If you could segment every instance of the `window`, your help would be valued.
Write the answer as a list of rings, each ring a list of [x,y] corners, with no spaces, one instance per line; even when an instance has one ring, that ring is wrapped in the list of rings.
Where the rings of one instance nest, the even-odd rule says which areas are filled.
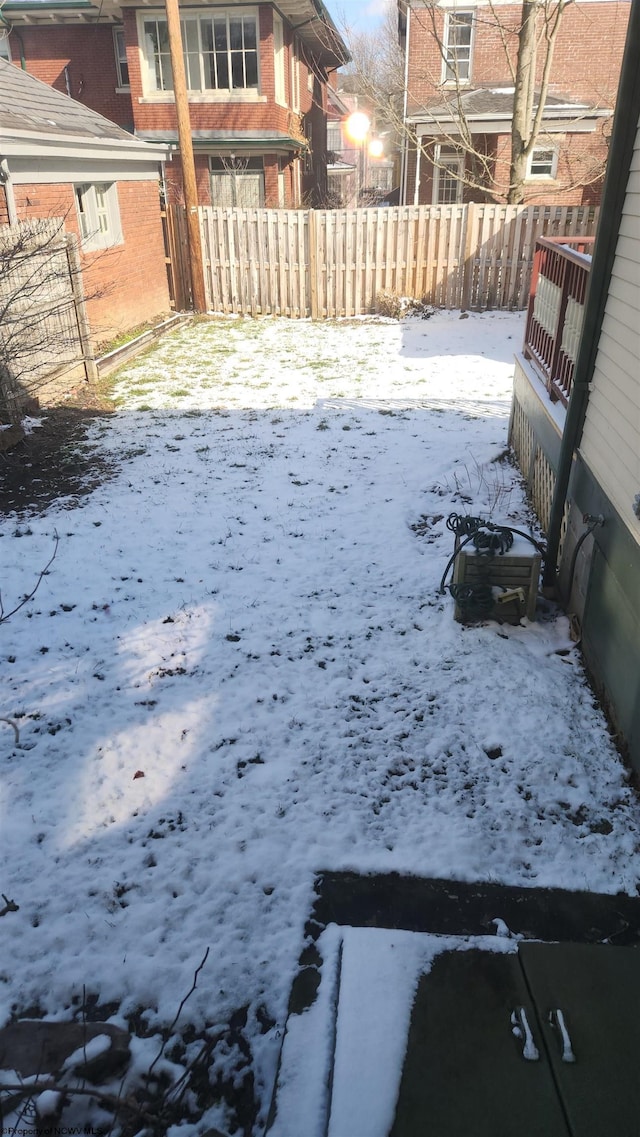
[[[96,183],[96,184],[75,185],[76,204],[83,249],[88,251],[112,246],[123,243],[116,183]]]
[[[541,147],[533,150],[528,159],[527,177],[532,179],[539,178],[555,179],[557,170],[558,154],[556,149],[552,147]]]
[[[300,61],[297,52],[295,41],[292,45],[290,54],[291,66],[291,107],[296,112],[300,112]]]
[[[340,122],[329,122],[327,125],[327,148],[330,152],[337,153],[342,150],[342,130]]]
[[[210,158],[211,195],[213,207],[230,208],[261,208],[264,204],[264,167],[262,158],[239,158],[231,156],[223,158]]]
[[[470,77],[471,50],[473,23],[473,12],[464,12],[450,11],[446,13],[445,22],[443,49],[444,56],[442,82],[468,83]]]
[[[114,43],[118,88],[128,88],[130,84],[127,59],[124,28],[115,26],[113,30]]]
[[[273,20],[274,58],[275,82],[275,101],[281,105],[286,106],[285,73],[285,57],[283,25],[282,20],[278,15],[274,13]]]
[[[8,29],[0,28],[0,58],[11,62],[11,56],[9,40],[9,34]]]
[[[187,86],[191,92],[258,88],[258,55],[257,20],[254,14],[217,11],[180,18]],[[172,91],[173,85],[166,18],[143,17],[143,50],[148,72],[148,85],[151,91]]]
[[[433,192],[433,204],[456,204],[461,202],[464,170],[464,155],[454,147],[437,146],[435,150],[434,161]]]

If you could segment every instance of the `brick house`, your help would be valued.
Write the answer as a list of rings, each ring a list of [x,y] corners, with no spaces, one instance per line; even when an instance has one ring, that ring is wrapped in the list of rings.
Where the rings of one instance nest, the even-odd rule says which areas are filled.
[[[424,0],[398,0],[400,38],[406,59],[405,129],[401,200],[406,203],[453,203],[465,200],[505,200],[508,186],[514,87],[514,70],[523,5],[485,0],[443,0],[435,5]],[[563,11],[555,44],[540,133],[527,163],[524,203],[567,204],[596,204],[600,196],[629,13],[628,0],[576,0]],[[545,52],[539,47],[532,99],[534,111],[538,105]],[[545,10],[541,3],[537,18],[540,41]],[[469,146],[462,143],[462,129],[468,130]]]
[[[138,141],[120,127],[22,71],[0,59],[0,227],[35,219],[63,218],[66,230],[78,238],[80,263],[92,336],[96,345],[170,311],[159,193],[160,163],[168,157],[168,150]]]
[[[329,74],[348,59],[347,51],[321,0],[289,0],[240,6],[232,0],[221,6],[196,2],[182,5],[181,20],[198,188],[200,204],[295,207],[305,203],[324,205],[327,193],[327,84]],[[164,5],[138,5],[121,0],[103,0],[99,5],[87,0],[10,0],[2,7],[12,61],[129,130],[142,140],[177,145],[177,127]],[[183,194],[179,153],[166,171],[167,200],[180,201]]]

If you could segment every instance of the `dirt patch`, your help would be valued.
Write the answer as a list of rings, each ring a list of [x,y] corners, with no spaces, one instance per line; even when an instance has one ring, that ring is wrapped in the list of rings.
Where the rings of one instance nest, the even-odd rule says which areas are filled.
[[[54,502],[62,500],[69,509],[111,475],[112,470],[108,462],[88,439],[89,428],[96,420],[115,413],[106,384],[98,386],[83,385],[75,390],[63,403],[42,410],[37,422],[21,441],[0,455],[0,512],[5,514],[16,513],[20,515],[41,513]]]

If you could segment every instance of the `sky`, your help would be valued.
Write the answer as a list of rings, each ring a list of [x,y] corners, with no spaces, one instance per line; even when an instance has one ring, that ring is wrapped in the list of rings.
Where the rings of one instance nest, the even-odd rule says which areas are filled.
[[[83,991],[100,1002],[111,1023],[136,1030],[123,1096],[138,1089],[209,947],[210,951],[157,1071],[176,1086],[209,1038],[210,1082],[252,1074],[258,1105],[254,1137],[262,1137],[316,875],[324,871],[391,872],[472,881],[634,893],[640,879],[640,812],[601,712],[595,704],[566,617],[541,599],[535,622],[461,626],[439,584],[454,547],[447,519],[452,512],[483,516],[526,530],[531,517],[516,469],[505,459],[515,353],[522,341],[525,314],[436,312],[426,319],[309,322],[278,318],[202,320],[169,336],[118,375],[115,414],[94,420],[87,442],[106,472],[101,485],[25,515],[0,515],[3,602],[6,613],[32,588],[58,541],[55,557],[32,599],[2,625],[3,700],[0,727],[0,891],[15,904],[0,918],[0,1025],[35,1006],[50,1019],[80,1019]],[[330,1137],[382,1137],[397,1088],[413,986],[435,950],[432,943],[408,938],[397,974],[395,938],[381,935],[370,945],[357,928],[343,950],[343,966],[357,972],[364,957],[394,1029],[376,1032],[390,1047],[352,1081],[340,1066],[334,1090],[342,1119],[367,1102],[369,1121],[360,1133],[347,1119]],[[311,1108],[300,1121],[301,1084],[287,1066],[274,1137],[314,1137],[327,1132]],[[185,1111],[166,1137],[196,1137],[207,1127],[238,1131],[222,1100],[198,1123]],[[303,1014],[297,1028],[312,1032],[294,1053],[320,1059],[332,1032]],[[346,1050],[364,1011],[352,1000],[337,1039]],[[337,955],[336,936],[320,945],[325,980]],[[67,1113],[62,1125],[102,1123],[104,1118]],[[313,1086],[305,1067],[299,1070],[305,1095]]]
[[[380,21],[385,10],[388,6],[390,0],[325,0],[325,4],[337,27],[341,30],[347,27],[362,32],[374,28]]]

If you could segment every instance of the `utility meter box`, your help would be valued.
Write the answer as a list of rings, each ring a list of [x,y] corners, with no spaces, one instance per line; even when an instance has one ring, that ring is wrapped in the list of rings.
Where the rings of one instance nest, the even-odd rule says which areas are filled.
[[[541,556],[529,542],[517,536],[513,545],[505,554],[487,555],[476,551],[472,542],[465,543],[457,539],[452,583],[457,594],[454,615],[455,619],[463,623],[472,623],[487,619],[516,624],[525,616],[530,620],[534,620],[541,565]],[[493,604],[488,601],[481,611],[477,611],[473,601],[475,589],[491,589]]]

